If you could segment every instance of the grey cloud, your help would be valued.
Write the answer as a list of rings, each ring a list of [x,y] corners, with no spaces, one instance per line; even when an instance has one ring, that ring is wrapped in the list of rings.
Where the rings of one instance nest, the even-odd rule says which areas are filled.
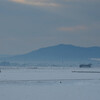
[[[100,3],[86,2],[67,2],[64,0],[53,0],[50,2],[54,2],[62,5],[64,6],[59,7],[56,9],[53,8],[51,9],[43,7],[43,8],[35,6],[25,5],[17,3],[9,2],[6,0],[0,0],[0,47],[2,47],[0,53],[19,54],[17,53],[27,52],[32,50],[38,48],[50,45],[54,45],[62,43],[69,44],[67,43],[72,44],[84,46],[96,45],[100,45],[100,38],[99,40],[100,34],[100,15],[99,11],[100,7]],[[88,29],[84,30],[80,30],[76,32],[75,31],[71,32],[62,31],[56,30],[60,27],[65,27],[65,28],[69,27],[73,27],[77,29],[79,29],[81,28],[76,26],[80,26],[89,27]],[[11,51],[11,48],[15,48],[13,49]],[[84,41],[85,39],[86,41],[86,42]]]

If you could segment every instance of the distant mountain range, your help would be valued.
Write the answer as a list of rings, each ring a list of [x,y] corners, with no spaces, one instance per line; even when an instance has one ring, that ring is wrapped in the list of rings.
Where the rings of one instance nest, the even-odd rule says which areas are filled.
[[[10,60],[17,61],[29,61],[38,62],[42,61],[40,62],[53,61],[57,61],[55,62],[59,61],[58,62],[62,60],[67,61],[71,61],[86,60],[90,60],[92,58],[100,58],[100,47],[80,47],[71,45],[59,44],[61,45],[52,46],[44,48],[41,48],[37,50],[30,52],[26,54],[21,55],[17,55],[9,58]]]

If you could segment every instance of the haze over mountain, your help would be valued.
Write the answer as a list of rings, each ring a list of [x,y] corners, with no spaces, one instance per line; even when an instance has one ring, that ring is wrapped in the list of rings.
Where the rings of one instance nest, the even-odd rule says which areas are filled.
[[[40,62],[52,61],[50,62],[54,61],[52,62],[57,61],[55,62],[59,61],[58,62],[62,60],[67,61],[75,61],[86,60],[90,60],[92,58],[100,58],[100,47],[80,47],[71,45],[59,44],[61,45],[52,46],[44,48],[41,48],[37,50],[30,52],[26,54],[21,55],[17,55],[10,58],[10,60],[17,61],[30,61],[37,62],[42,61]]]

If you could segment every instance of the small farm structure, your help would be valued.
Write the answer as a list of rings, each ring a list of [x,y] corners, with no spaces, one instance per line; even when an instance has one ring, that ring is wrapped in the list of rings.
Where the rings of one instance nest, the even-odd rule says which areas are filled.
[[[91,68],[92,64],[80,64],[79,67],[82,68]]]

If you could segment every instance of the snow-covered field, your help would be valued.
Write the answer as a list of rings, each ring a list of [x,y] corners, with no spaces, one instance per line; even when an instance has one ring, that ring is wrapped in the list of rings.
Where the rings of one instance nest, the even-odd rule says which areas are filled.
[[[50,67],[51,68],[27,69],[29,68],[9,69],[1,69],[0,78],[0,100],[100,100],[100,68],[62,68],[64,67],[58,68],[54,68]]]

